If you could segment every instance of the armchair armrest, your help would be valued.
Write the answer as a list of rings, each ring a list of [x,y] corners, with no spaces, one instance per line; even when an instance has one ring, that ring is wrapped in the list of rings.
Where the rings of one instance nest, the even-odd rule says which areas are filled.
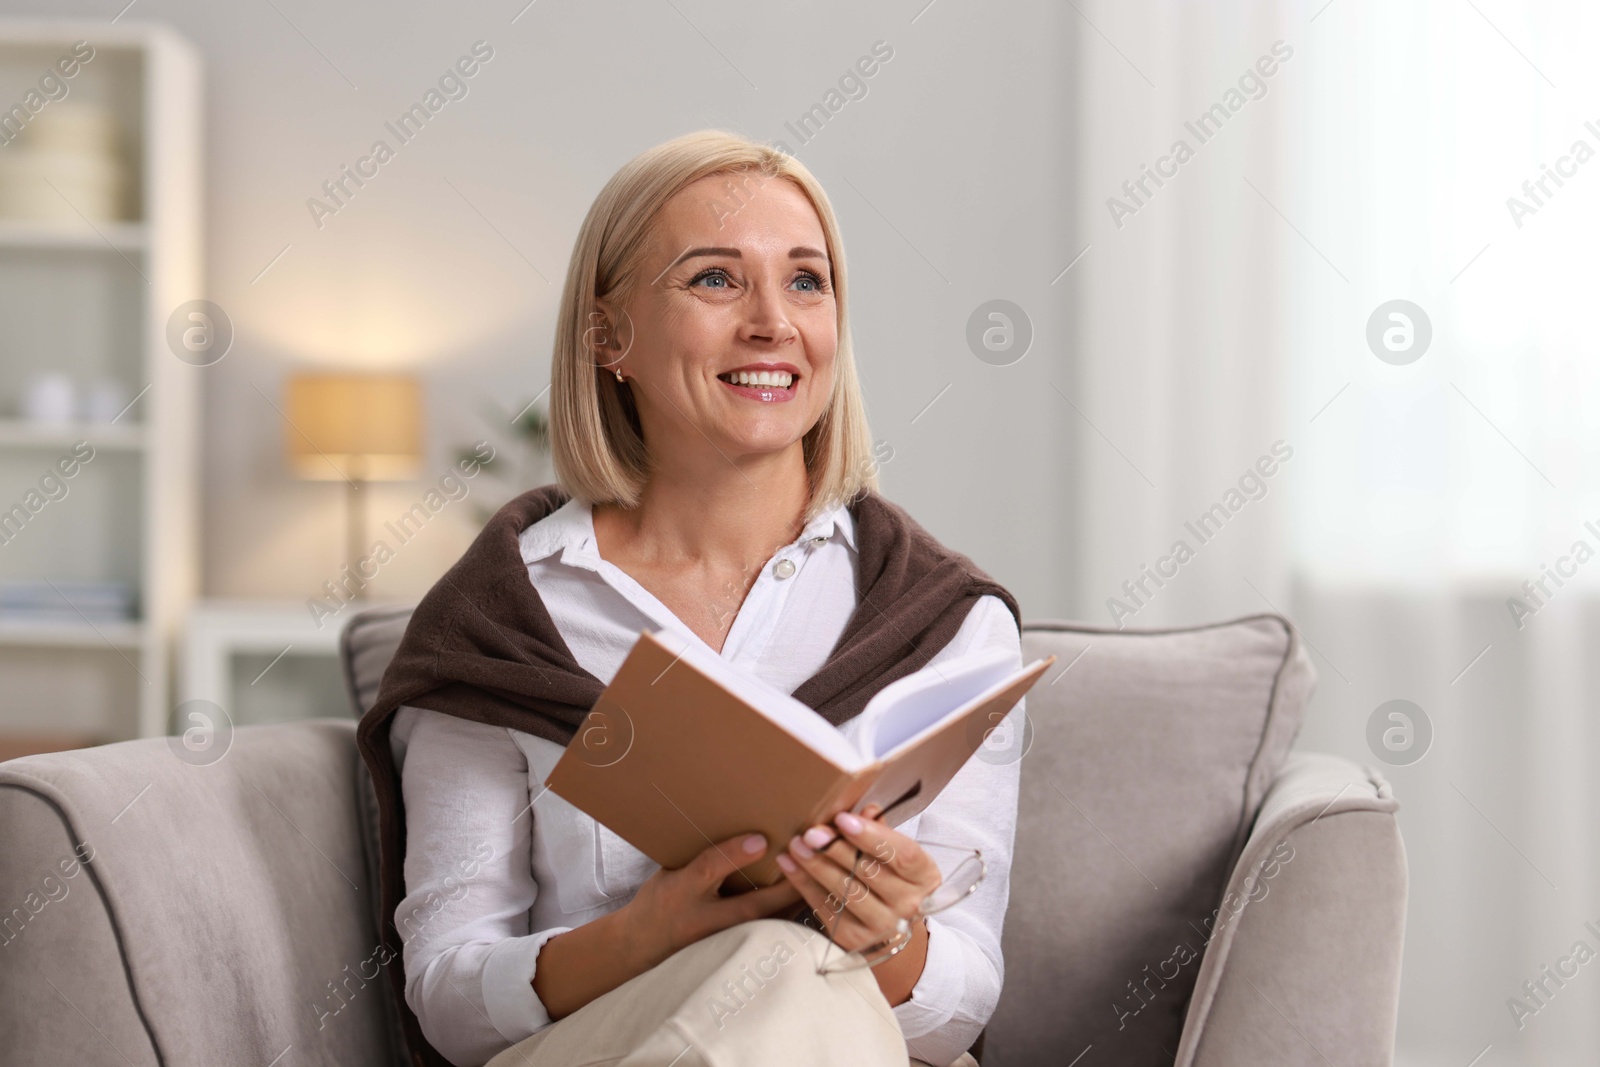
[[[222,758],[199,766],[176,757],[167,738],[144,739],[67,752],[30,756],[0,764],[0,981],[0,1061],[20,1067],[64,1063],[126,1067],[244,1064],[336,1063],[350,1067],[387,1067],[395,1062],[389,1041],[387,966],[401,967],[398,958],[378,956],[377,926],[368,901],[369,869],[359,825],[354,721],[316,720],[236,729]]]
[[[1322,1064],[1329,1062],[1392,1063],[1408,879],[1406,861],[1395,813],[1399,807],[1383,777],[1348,760],[1324,754],[1292,752],[1268,792],[1207,935],[1208,941],[1174,1066]]]

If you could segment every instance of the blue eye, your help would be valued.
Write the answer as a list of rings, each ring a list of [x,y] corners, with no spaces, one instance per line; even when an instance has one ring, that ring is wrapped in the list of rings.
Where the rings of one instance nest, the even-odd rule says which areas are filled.
[[[720,267],[711,267],[699,273],[688,283],[692,286],[704,281],[719,279],[723,284],[711,288],[728,288],[732,281],[726,271]],[[813,287],[799,291],[818,294],[827,292],[827,285],[824,279],[813,271],[806,269],[799,272],[795,282],[809,281]]]

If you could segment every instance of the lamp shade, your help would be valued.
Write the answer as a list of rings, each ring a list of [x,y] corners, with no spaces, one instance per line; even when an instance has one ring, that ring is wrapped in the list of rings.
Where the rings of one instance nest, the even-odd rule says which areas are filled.
[[[290,379],[287,400],[286,450],[291,467],[300,478],[323,480],[407,480],[415,477],[420,469],[422,454],[421,396],[418,381],[403,375],[358,375],[306,374]]]

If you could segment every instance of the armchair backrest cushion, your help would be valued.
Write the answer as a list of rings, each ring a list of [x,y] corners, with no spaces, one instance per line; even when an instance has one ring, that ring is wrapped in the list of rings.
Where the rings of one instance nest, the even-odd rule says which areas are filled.
[[[1055,654],[1058,662],[1027,698],[1024,736],[1010,750],[1022,761],[1017,840],[1003,945],[1006,971],[1001,1003],[986,1032],[984,1067],[1068,1062],[1092,1044],[1093,1063],[1171,1064],[1199,966],[1232,869],[1266,793],[1297,734],[1316,676],[1302,640],[1280,616],[1260,615],[1188,629],[1119,631],[1066,622],[1030,622],[1023,628],[1024,659]]]

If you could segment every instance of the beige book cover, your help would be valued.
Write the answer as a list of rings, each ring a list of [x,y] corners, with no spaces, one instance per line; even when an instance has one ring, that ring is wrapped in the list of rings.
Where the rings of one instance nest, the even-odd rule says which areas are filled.
[[[755,885],[768,885],[782,877],[772,857],[793,835],[842,811],[881,805],[885,821],[897,826],[925,809],[1054,660],[1051,656],[1015,671],[1011,655],[994,649],[931,666],[887,686],[873,697],[847,735],[788,694],[741,672],[703,645],[674,634],[644,632],[546,780],[551,790],[593,817],[666,869],[681,868],[709,845],[743,832],[758,831],[777,846],[743,871]]]

